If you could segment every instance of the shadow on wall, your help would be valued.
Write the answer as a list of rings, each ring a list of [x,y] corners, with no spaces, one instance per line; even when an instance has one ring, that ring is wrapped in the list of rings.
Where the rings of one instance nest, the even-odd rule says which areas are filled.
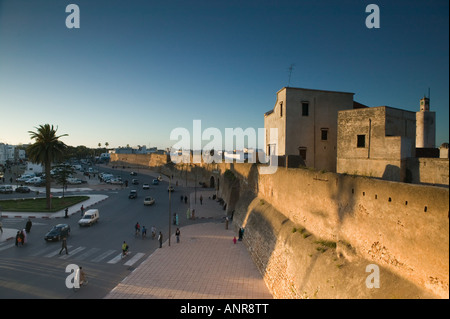
[[[387,164],[384,171],[382,177],[383,180],[392,181],[401,181],[401,169],[397,166],[395,165]]]

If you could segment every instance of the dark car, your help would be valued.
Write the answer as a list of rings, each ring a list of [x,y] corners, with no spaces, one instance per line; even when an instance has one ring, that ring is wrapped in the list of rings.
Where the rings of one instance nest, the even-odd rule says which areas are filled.
[[[135,190],[131,190],[129,195],[129,199],[133,199],[137,198],[137,191]]]
[[[136,176],[137,176],[137,173],[133,171],[129,173],[131,174],[129,175]]]
[[[20,186],[16,188],[15,191],[21,193],[29,193],[31,191],[29,187],[25,186]]]
[[[132,179],[132,182],[130,182],[134,185],[138,185],[139,183],[140,182],[136,179]]]
[[[47,241],[58,241],[65,237],[69,236],[70,232],[70,226],[66,224],[57,224],[59,225],[55,225],[45,236],[44,239]]]

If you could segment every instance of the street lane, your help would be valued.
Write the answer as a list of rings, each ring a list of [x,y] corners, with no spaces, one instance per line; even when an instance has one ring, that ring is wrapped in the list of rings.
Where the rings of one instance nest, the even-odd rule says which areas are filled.
[[[100,218],[98,223],[90,227],[79,227],[77,223],[81,216],[76,214],[67,219],[33,219],[33,226],[28,238],[28,243],[23,247],[15,247],[10,240],[7,245],[0,245],[0,298],[102,298],[155,250],[159,247],[157,240],[152,240],[150,230],[153,225],[168,238],[169,216],[168,183],[163,181],[158,185],[151,185],[152,177],[138,176],[140,183],[112,191],[93,191],[85,194],[106,194],[110,198],[92,207],[99,209]],[[48,243],[43,240],[45,234],[54,224],[67,223],[71,228],[71,233],[67,240],[70,255],[59,256],[60,242]],[[65,279],[69,274],[65,272],[66,266],[72,263],[82,266],[89,278],[89,285],[76,292],[65,287]],[[186,223],[185,212],[187,205],[179,201],[180,193],[189,193],[190,189],[177,189],[172,195],[172,211],[179,214],[180,227]],[[129,244],[131,255],[122,260],[111,262],[121,251],[121,245],[124,240]],[[136,222],[146,226],[148,239],[136,238],[134,234],[134,226]],[[26,219],[15,219],[10,218],[7,226],[24,227]],[[153,206],[143,206],[144,195],[151,195],[157,200]],[[136,189],[139,196],[135,199],[128,199],[129,189]],[[150,190],[143,190],[142,185],[145,181],[150,184]],[[172,233],[177,229],[172,225]]]

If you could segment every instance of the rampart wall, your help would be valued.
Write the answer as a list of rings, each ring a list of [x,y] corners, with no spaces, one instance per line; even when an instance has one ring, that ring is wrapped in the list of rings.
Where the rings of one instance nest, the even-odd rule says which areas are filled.
[[[235,228],[245,227],[244,240],[255,262],[275,296],[281,298],[318,297],[328,298],[409,297],[426,297],[449,298],[449,188],[401,183],[305,169],[278,168],[275,174],[260,175],[256,164],[235,164],[231,163],[186,165],[163,164],[162,158],[141,160],[134,157],[127,157],[126,162],[157,164],[151,168],[170,174],[186,174],[186,178],[193,179],[194,172],[197,180],[208,185],[212,183],[227,204],[227,213],[234,216],[233,224]],[[394,291],[395,285],[404,287],[405,294],[387,296],[379,291],[368,293],[362,281],[368,276],[364,268],[371,263],[379,265],[382,269],[381,280]],[[348,278],[359,272],[359,286],[352,285]],[[331,288],[320,294],[319,289],[327,285]],[[316,254],[321,249],[329,250],[324,254]],[[311,252],[312,245],[319,249]],[[348,290],[335,288],[348,286]],[[316,272],[321,269],[323,278]],[[409,296],[406,292],[415,293]],[[328,247],[323,248],[320,243]]]

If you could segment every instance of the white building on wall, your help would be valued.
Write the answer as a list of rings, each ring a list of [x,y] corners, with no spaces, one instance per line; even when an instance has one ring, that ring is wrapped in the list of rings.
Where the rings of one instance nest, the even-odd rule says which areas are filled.
[[[436,113],[431,111],[430,110],[430,98],[425,97],[420,100],[420,111],[416,113],[416,148],[435,148],[436,122]]]
[[[277,92],[277,98],[274,108],[264,114],[264,126],[266,130],[265,142],[266,154],[279,156],[296,155],[302,158],[306,166],[336,172],[337,146],[337,120],[339,111],[366,107],[353,100],[354,93],[299,88],[284,87]],[[270,135],[270,128],[276,128],[278,132],[276,141]]]

